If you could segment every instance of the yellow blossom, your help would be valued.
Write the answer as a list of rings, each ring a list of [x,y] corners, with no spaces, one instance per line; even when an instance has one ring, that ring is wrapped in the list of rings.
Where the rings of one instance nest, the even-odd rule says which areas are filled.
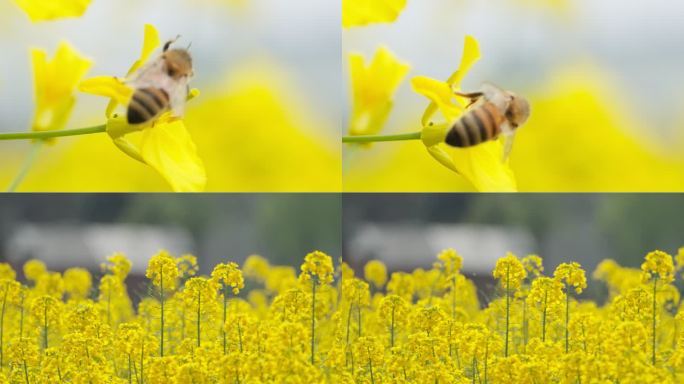
[[[352,92],[352,112],[349,129],[350,135],[366,135],[378,133],[383,127],[393,106],[393,98],[396,91],[409,70],[410,66],[400,61],[385,47],[379,47],[370,64],[366,65],[363,55],[350,53],[349,58]]]
[[[300,280],[306,281],[313,280],[322,285],[333,282],[333,273],[334,271],[331,257],[320,251],[314,251],[305,256],[304,262],[301,266]]]
[[[32,22],[54,20],[62,18],[79,17],[84,14],[92,0],[13,0],[19,7],[26,12]]]
[[[444,270],[447,275],[451,275],[459,273],[462,267],[463,259],[453,248],[449,248],[442,251],[437,255],[437,259],[443,263]]]
[[[24,264],[23,269],[24,275],[27,280],[36,282],[43,274],[47,273],[47,269],[45,265],[41,260],[31,259]]]
[[[162,290],[162,295],[164,290],[171,290],[175,288],[177,283],[177,279],[179,275],[179,271],[176,263],[173,257],[166,250],[162,250],[150,259],[146,273],[146,278],[152,279],[152,283]]]
[[[16,273],[10,264],[6,263],[0,263],[0,280],[4,279],[13,280],[15,279],[16,275]]]
[[[444,144],[448,131],[463,112],[467,101],[453,93],[460,89],[460,82],[475,62],[479,61],[480,55],[479,43],[473,36],[466,36],[460,65],[458,69],[444,82],[422,76],[412,78],[412,86],[415,91],[431,100],[422,117],[423,128],[421,138],[430,155],[441,164],[460,175],[467,180],[479,191],[489,191],[506,192],[515,191],[517,187],[513,173],[504,157],[504,144],[502,140],[496,140],[490,141],[466,148],[454,148]],[[436,122],[431,119],[438,110],[441,114],[444,120]]]
[[[176,262],[179,269],[179,273],[181,278],[186,278],[190,277],[195,276],[199,269],[196,256],[189,254],[184,254],[177,258]]]
[[[170,111],[165,112],[157,119],[150,123],[134,125],[129,125],[123,115],[113,112],[118,105],[128,105],[134,91],[124,80],[108,76],[101,76],[84,80],[78,88],[84,92],[111,98],[105,114],[107,118],[107,132],[117,147],[130,157],[152,167],[169,183],[174,191],[183,192],[194,192],[204,190],[206,183],[206,175],[203,163],[197,154],[196,148],[180,116],[176,116]],[[158,31],[151,25],[147,24],[140,58],[135,62],[129,71],[129,75],[142,66],[160,45]],[[138,146],[129,139],[129,135],[136,132],[143,132]],[[189,93],[188,99],[196,97],[200,92],[193,88]]]
[[[363,0],[342,0],[342,27],[347,28],[357,26],[362,26],[373,23],[390,23],[395,21],[406,5],[407,0],[375,0],[371,1]]]
[[[503,287],[508,290],[519,288],[523,279],[528,275],[518,257],[509,252],[506,256],[497,260],[495,268],[493,271],[493,277],[499,280]]]
[[[561,263],[554,272],[554,278],[565,283],[567,287],[573,286],[577,294],[580,294],[587,286],[585,272],[579,263],[573,262],[571,263]]]
[[[211,277],[216,284],[222,284],[225,288],[231,287],[233,294],[237,295],[242,288],[244,288],[244,280],[242,272],[236,263],[232,262],[226,264],[224,263],[217,265],[212,272]]]
[[[541,275],[544,270],[542,259],[537,255],[529,255],[522,258],[522,263],[529,276],[537,277]]]
[[[126,255],[120,252],[116,252],[107,258],[108,265],[103,263],[101,267],[103,271],[110,272],[120,280],[124,281],[130,271],[131,267],[131,262],[127,259]]]
[[[92,284],[92,278],[90,272],[83,268],[69,268],[64,273],[64,278],[63,276],[65,290],[71,298],[78,299],[84,299],[89,295]]]
[[[648,282],[654,277],[665,283],[671,283],[674,279],[674,266],[672,256],[660,250],[656,250],[648,253],[645,258],[645,262],[641,264],[642,276],[642,282]]]
[[[73,93],[78,83],[91,67],[91,61],[82,57],[67,42],[61,42],[53,59],[48,61],[46,52],[35,48],[31,52],[33,66],[35,99],[36,105],[32,125],[32,130],[39,131],[58,130],[64,128],[75,104],[76,99]]]
[[[385,265],[382,261],[376,260],[370,260],[364,267],[364,275],[365,279],[372,283],[378,289],[382,288],[387,280],[387,270]]]

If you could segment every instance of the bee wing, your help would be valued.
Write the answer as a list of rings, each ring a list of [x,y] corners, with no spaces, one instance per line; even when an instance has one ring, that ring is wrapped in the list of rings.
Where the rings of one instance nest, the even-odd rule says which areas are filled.
[[[177,81],[171,82],[165,90],[170,97],[170,107],[174,115],[181,118],[184,114],[184,110],[187,97],[188,97],[189,89],[188,85],[189,79],[188,77],[184,77]]]
[[[125,82],[135,88],[143,88],[151,86],[156,86],[160,78],[167,77],[167,76],[164,70],[164,60],[158,55],[155,59],[150,60],[137,70],[128,76]]]
[[[501,131],[503,135],[504,139],[504,146],[503,150],[502,163],[507,161],[512,150],[513,145],[515,136],[515,132],[510,126],[508,122],[504,122],[501,126]]]

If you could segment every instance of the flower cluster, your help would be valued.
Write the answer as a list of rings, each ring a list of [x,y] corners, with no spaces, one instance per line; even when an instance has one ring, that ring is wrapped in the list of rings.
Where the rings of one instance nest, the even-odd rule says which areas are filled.
[[[638,383],[674,383],[684,381],[684,311],[679,304],[679,294],[674,286],[660,278],[654,295],[653,281],[642,283],[639,269],[621,267],[613,261],[602,262],[594,275],[596,285],[607,284],[609,294],[605,304],[577,298],[588,287],[585,272],[578,263],[563,263],[545,276],[542,258],[536,255],[519,258],[510,253],[498,261],[492,275],[499,282],[495,296],[479,295],[474,283],[460,272],[461,259],[455,251],[447,250],[437,255],[437,261],[430,270],[418,269],[408,272],[394,272],[385,286],[371,291],[362,279],[349,273],[343,275],[342,294],[334,341],[329,354],[330,382],[395,383],[599,383],[627,382]],[[672,265],[672,257],[664,253],[658,265]],[[457,274],[456,285],[450,284],[449,274]],[[649,254],[647,261],[655,257]]]
[[[217,264],[209,276],[200,275],[196,259],[193,255],[174,256],[164,250],[150,258],[147,269],[148,293],[131,299],[126,281],[131,270],[131,262],[121,253],[112,254],[101,267],[101,277],[97,279],[86,269],[72,268],[61,273],[50,271],[39,259],[26,262],[23,269],[25,280],[17,280],[17,272],[8,264],[0,262],[0,383],[196,383],[323,382],[330,380],[325,368],[334,328],[333,318],[338,308],[339,283],[335,289],[332,258],[319,250],[306,256],[299,280],[295,267],[271,266],[265,258],[254,255],[245,260],[245,275],[235,262]],[[310,290],[310,281],[316,281],[315,297]],[[247,283],[252,289],[240,297]]]

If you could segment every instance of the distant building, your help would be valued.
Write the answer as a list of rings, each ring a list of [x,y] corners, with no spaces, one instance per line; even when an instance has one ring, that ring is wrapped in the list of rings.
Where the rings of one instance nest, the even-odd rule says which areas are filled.
[[[99,224],[77,225],[68,223],[58,224],[36,224],[26,223],[16,225],[15,230],[9,234],[3,253],[9,263],[20,269],[21,265],[29,259],[36,258],[44,262],[50,270],[61,271],[73,267],[81,267],[96,272],[100,270],[100,264],[106,261],[106,257],[115,252],[123,252],[132,262],[131,276],[144,276],[149,258],[161,249],[165,249],[175,256],[191,252],[195,249],[193,237],[186,229],[174,227],[128,224]]]
[[[345,242],[344,259],[354,266],[360,267],[369,260],[376,259],[383,261],[390,270],[412,270],[416,268],[429,269],[436,260],[436,256],[442,249],[453,248],[463,257],[463,272],[470,275],[489,275],[497,260],[509,251],[523,257],[537,248],[536,241],[530,231],[521,228],[487,225],[442,224],[422,225],[408,223],[396,224],[365,223],[358,226],[356,232]]]

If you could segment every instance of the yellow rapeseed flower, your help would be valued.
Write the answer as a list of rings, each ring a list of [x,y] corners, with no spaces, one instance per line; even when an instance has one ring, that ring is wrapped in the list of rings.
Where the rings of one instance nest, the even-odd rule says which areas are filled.
[[[170,290],[175,288],[177,283],[177,279],[179,275],[179,270],[175,260],[166,250],[162,250],[149,260],[148,267],[146,271],[146,277],[152,280],[153,285],[159,287],[164,290]]]
[[[244,280],[242,272],[239,268],[238,264],[232,262],[228,263],[223,263],[216,265],[210,276],[214,282],[222,285],[225,287],[231,287],[233,294],[237,295],[242,288],[244,288]]]
[[[6,263],[0,263],[0,280],[6,279],[10,280],[14,280],[16,276],[16,273],[10,264]]]
[[[493,273],[493,277],[499,280],[503,287],[508,290],[512,289],[516,289],[520,287],[523,279],[527,277],[527,273],[523,265],[517,256],[509,252],[506,256],[497,260]]]
[[[664,283],[671,283],[674,279],[674,266],[672,256],[660,250],[656,250],[648,253],[645,257],[645,261],[641,264],[642,276],[642,282],[649,282],[653,277],[656,277]]]
[[[490,141],[466,148],[453,148],[444,143],[448,131],[465,109],[466,101],[453,93],[460,89],[460,83],[465,75],[480,57],[479,43],[473,36],[466,36],[460,66],[445,82],[422,76],[412,78],[412,86],[415,91],[431,100],[422,117],[423,128],[421,138],[430,155],[441,164],[465,178],[479,191],[492,191],[505,192],[516,191],[516,183],[513,173],[504,157],[504,146],[502,139]],[[444,119],[438,122],[430,120],[438,110]]]
[[[537,255],[532,254],[522,258],[522,263],[529,276],[537,277],[541,275],[544,270],[542,259]]]
[[[32,259],[28,261],[23,265],[23,270],[25,278],[30,281],[36,282],[43,274],[47,273],[47,269],[45,265],[41,260]]]
[[[385,265],[382,261],[378,260],[369,260],[364,267],[364,275],[365,279],[372,283],[376,288],[381,289],[384,285],[387,280],[387,269]]]
[[[40,49],[31,49],[33,67],[35,100],[36,104],[32,125],[32,131],[41,131],[58,130],[64,128],[75,104],[76,99],[73,93],[81,79],[88,71],[92,65],[91,61],[79,55],[77,51],[66,42],[61,42],[52,60],[48,61],[46,52]]]
[[[349,55],[349,60],[352,91],[352,112],[349,128],[350,135],[364,135],[375,134],[382,130],[392,108],[394,94],[409,70],[410,66],[400,61],[385,47],[380,47],[376,52],[370,64],[366,65],[363,55],[353,53]]]
[[[579,294],[587,287],[585,271],[582,269],[580,264],[575,262],[570,263],[561,263],[554,272],[554,278],[566,284],[566,286],[573,286],[577,294]]]
[[[108,134],[119,149],[132,158],[150,166],[162,175],[176,192],[195,192],[204,190],[206,183],[206,172],[202,161],[197,154],[196,147],[189,134],[182,119],[169,111],[164,113],[154,122],[129,126],[124,115],[113,113],[118,105],[127,105],[135,91],[121,79],[109,76],[101,76],[84,80],[78,88],[83,92],[107,97],[111,99],[106,111]],[[152,25],[146,24],[145,29],[144,42],[140,58],[133,65],[129,71],[129,75],[141,67],[160,44],[158,32]],[[132,143],[127,136],[136,132],[142,132],[139,145]],[[188,95],[188,99],[196,97],[200,92],[193,88]]]
[[[390,23],[395,21],[406,5],[407,0],[342,0],[342,26],[346,28],[365,25],[375,23]]]
[[[56,19],[72,17],[79,17],[84,14],[92,0],[13,0],[19,7],[26,12],[32,22],[56,20]]]
[[[316,277],[318,283],[322,285],[332,282],[334,269],[333,267],[332,258],[323,252],[319,251],[314,251],[305,256],[304,262],[301,267],[300,281],[308,281]]]

